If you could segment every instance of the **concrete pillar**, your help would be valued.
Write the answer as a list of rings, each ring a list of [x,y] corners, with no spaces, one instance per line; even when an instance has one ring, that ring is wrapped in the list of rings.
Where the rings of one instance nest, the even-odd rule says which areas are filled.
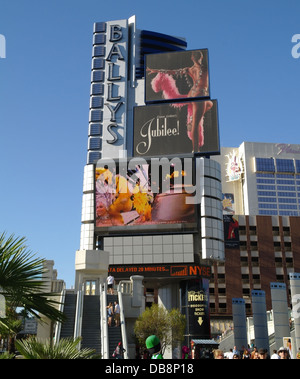
[[[101,250],[77,250],[75,257],[75,292],[81,289],[83,284],[88,280],[94,280],[98,282],[97,288],[98,292],[98,285],[105,282],[108,274],[109,258],[109,252]]]
[[[299,311],[300,305],[300,273],[290,273],[289,276],[291,293],[292,309],[292,317],[294,318],[295,336],[295,344],[296,352],[298,352],[300,347],[300,309]]]
[[[247,347],[248,342],[247,339],[247,330],[246,319],[245,304],[245,300],[242,298],[232,298],[232,311],[233,315],[234,333],[234,344],[237,348],[241,352],[243,347]]]
[[[255,344],[258,349],[263,348],[269,351],[269,343],[268,328],[267,319],[266,300],[265,291],[259,290],[252,290],[252,303],[253,319],[255,339]]]
[[[274,324],[276,349],[278,350],[283,344],[283,337],[290,337],[289,317],[288,310],[286,289],[286,285],[284,283],[270,282],[271,292],[271,297],[272,303]]]
[[[167,285],[158,289],[158,305],[162,305],[168,310],[170,310],[172,307],[172,290],[171,285]]]
[[[144,277],[143,276],[135,275],[133,276],[131,276],[130,279],[132,282],[133,291],[132,302],[132,307],[143,307],[145,302],[144,295],[144,290],[143,281]]]

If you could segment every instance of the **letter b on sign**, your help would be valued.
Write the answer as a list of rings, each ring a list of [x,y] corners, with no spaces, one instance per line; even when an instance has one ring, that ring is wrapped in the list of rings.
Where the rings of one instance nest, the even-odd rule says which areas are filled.
[[[112,25],[110,29],[110,40],[111,42],[115,42],[122,39],[122,27],[119,25]]]

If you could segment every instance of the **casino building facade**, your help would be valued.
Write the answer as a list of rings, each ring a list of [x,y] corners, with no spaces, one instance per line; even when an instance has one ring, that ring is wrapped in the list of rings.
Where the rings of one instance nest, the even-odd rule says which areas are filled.
[[[180,307],[189,318],[189,336],[196,338],[210,338],[209,305],[209,279],[211,275],[211,263],[224,260],[224,241],[221,178],[221,166],[217,161],[210,159],[211,155],[219,154],[219,143],[217,101],[209,98],[208,51],[204,49],[189,52],[185,39],[137,29],[135,16],[127,20],[94,23],[89,122],[88,132],[87,161],[84,171],[80,249],[76,254],[76,260],[88,253],[98,257],[99,262],[108,252],[109,270],[117,281],[125,280],[134,275],[142,275],[147,305],[154,301],[168,308]],[[92,281],[97,285],[107,277],[102,274],[90,273],[86,276],[76,272],[75,290]],[[198,70],[198,78],[192,78],[188,71],[192,66]],[[154,180],[156,163],[161,167],[157,172],[158,188]],[[192,109],[203,115],[197,120],[193,119]],[[200,304],[189,304],[189,299],[202,299]],[[113,180],[115,186],[108,196],[108,188]],[[169,191],[160,190],[167,180]],[[120,168],[124,161],[126,167],[124,172]],[[195,315],[195,306],[200,311]]]
[[[214,262],[212,266],[212,275],[210,283],[210,301],[211,327],[212,335],[219,335],[232,326],[232,298],[243,298],[245,303],[246,316],[252,316],[252,291],[261,290],[265,292],[267,310],[272,311],[272,304],[270,283],[281,283],[286,286],[288,307],[292,307],[290,279],[290,274],[300,272],[300,207],[300,145],[280,143],[260,143],[244,142],[238,147],[221,147],[221,155],[212,157],[221,164],[223,200],[224,226],[225,258],[224,262]],[[231,229],[229,226],[234,224],[234,239],[230,233]]]
[[[232,298],[244,298],[247,317],[252,315],[251,290],[265,290],[267,311],[272,309],[270,283],[279,282],[287,284],[287,298],[290,306],[289,274],[300,272],[300,145],[254,143],[246,142],[235,148],[219,147],[217,100],[210,98],[208,50],[204,47],[189,51],[185,39],[155,32],[137,29],[135,16],[130,19],[95,23],[93,35],[89,121],[87,137],[87,161],[84,168],[80,247],[75,256],[75,292],[83,288],[85,294],[97,295],[100,284],[105,283],[108,273],[113,275],[117,283],[135,277],[136,282],[141,281],[144,287],[145,307],[154,302],[169,308],[180,308],[187,318],[186,342],[190,344],[191,339],[210,339],[232,326]],[[132,333],[132,319],[128,329]]]

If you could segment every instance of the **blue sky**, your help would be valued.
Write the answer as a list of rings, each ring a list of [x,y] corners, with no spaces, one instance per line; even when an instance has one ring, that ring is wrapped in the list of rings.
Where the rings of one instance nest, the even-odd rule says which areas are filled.
[[[119,20],[136,15],[137,28],[165,33],[186,38],[189,49],[208,48],[209,54],[211,97],[219,102],[220,146],[238,146],[244,141],[300,144],[300,104],[300,60],[292,57],[292,36],[300,33],[300,0],[205,0],[150,0],[116,0],[112,1],[94,0],[77,1],[63,0],[0,0],[0,34],[6,39],[6,58],[0,59],[0,230],[18,236],[25,236],[30,250],[38,256],[55,261],[58,277],[64,279],[69,287],[74,284],[74,270],[75,252],[79,247],[83,170],[86,161],[93,22]]]

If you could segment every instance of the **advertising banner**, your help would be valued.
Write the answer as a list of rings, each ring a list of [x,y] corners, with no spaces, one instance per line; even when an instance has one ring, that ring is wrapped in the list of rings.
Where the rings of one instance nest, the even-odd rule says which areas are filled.
[[[218,107],[217,100],[203,100],[180,103],[168,103],[135,107],[134,110],[134,131],[133,156],[154,156],[197,153],[201,155],[220,154],[218,122]]]
[[[176,100],[186,98],[191,99],[210,98],[208,59],[208,49],[201,50],[196,50],[175,52],[146,55],[145,66],[146,64],[145,87],[145,103]]]
[[[95,231],[107,234],[147,233],[159,233],[163,231],[181,232],[197,232],[197,205],[187,200],[193,198],[194,189],[193,185],[192,158],[188,161],[177,158],[170,161],[166,158],[160,160],[151,158],[150,162],[140,158],[136,158],[129,160],[99,160],[95,168],[95,208],[96,212]]]
[[[234,215],[235,216],[231,215],[227,214],[229,215],[223,215],[224,225],[224,234],[225,248],[233,248],[231,249],[239,248],[239,227],[238,216]]]
[[[209,302],[209,279],[203,278],[198,278],[190,280],[181,282],[181,295],[182,313],[185,314],[187,322],[186,331],[186,335],[191,339],[210,339],[210,325]]]

